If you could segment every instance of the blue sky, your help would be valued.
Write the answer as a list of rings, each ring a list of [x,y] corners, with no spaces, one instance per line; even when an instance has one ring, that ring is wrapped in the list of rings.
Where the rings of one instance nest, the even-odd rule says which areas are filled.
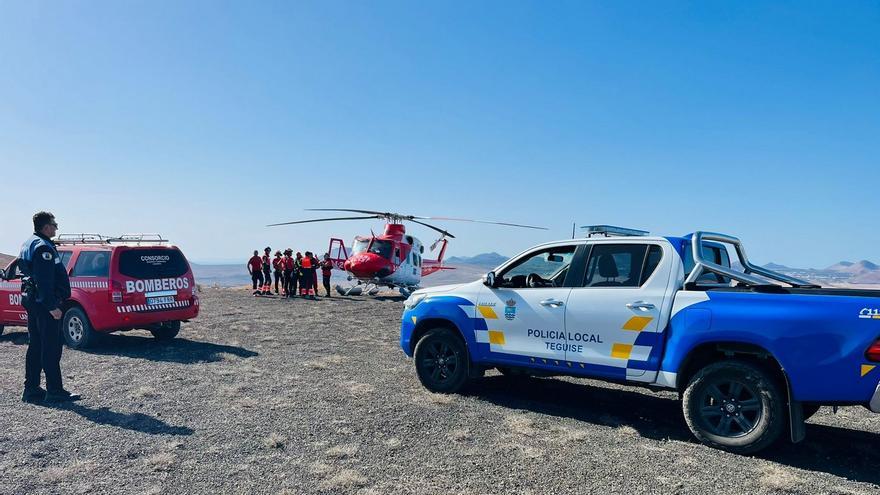
[[[444,223],[459,238],[450,245],[451,256],[496,251],[510,255],[538,242],[569,236],[572,222],[619,224],[671,235],[702,229],[739,234],[754,259],[798,266],[826,266],[842,259],[880,259],[880,60],[880,6],[875,2],[383,2],[3,1],[0,19],[0,166],[4,180],[0,252],[15,252],[29,230],[30,215],[39,208],[55,211],[64,232],[164,232],[197,261],[242,259],[264,245],[323,251],[331,234],[348,238],[381,227],[381,222],[343,223],[267,229],[267,223],[314,217],[303,208],[351,207],[539,224],[551,228],[547,233]],[[410,231],[429,243],[431,232],[416,226]]]

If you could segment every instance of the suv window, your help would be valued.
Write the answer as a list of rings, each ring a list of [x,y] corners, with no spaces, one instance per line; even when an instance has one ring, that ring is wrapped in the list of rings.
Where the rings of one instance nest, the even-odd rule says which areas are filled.
[[[658,266],[662,257],[662,249],[657,245],[635,244],[594,244],[587,265],[587,275],[585,280],[584,287],[638,287],[645,283]]]
[[[72,256],[72,251],[59,251],[59,254],[61,262],[67,270],[68,268],[69,270],[69,263]]]
[[[577,246],[571,246],[560,246],[544,249],[527,254],[516,261],[498,276],[499,286],[510,288],[523,288],[528,287],[527,281],[531,274],[535,283],[534,287],[560,287],[564,286],[566,276]]]
[[[143,279],[166,278],[180,277],[188,272],[188,265],[182,253],[176,249],[127,249],[119,252],[119,273],[132,278]]]
[[[75,277],[109,277],[109,272],[110,252],[104,251],[82,251],[79,255],[71,275]]]

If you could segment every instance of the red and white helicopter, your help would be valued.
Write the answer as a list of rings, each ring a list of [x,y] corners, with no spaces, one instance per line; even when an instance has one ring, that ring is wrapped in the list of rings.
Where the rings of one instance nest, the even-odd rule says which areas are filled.
[[[441,270],[453,269],[442,264],[449,238],[456,238],[447,231],[421,220],[459,221],[543,230],[547,228],[509,223],[484,221],[456,218],[407,215],[397,213],[350,209],[308,209],[305,211],[326,211],[359,213],[364,216],[323,218],[270,224],[276,226],[332,221],[376,219],[386,219],[385,231],[382,235],[359,236],[355,238],[350,252],[341,238],[331,238],[328,252],[335,267],[348,273],[350,281],[357,280],[357,285],[346,288],[337,285],[336,290],[343,295],[377,294],[382,287],[395,288],[406,297],[413,291],[419,288],[421,278]],[[436,259],[424,259],[425,248],[420,240],[406,233],[404,221],[413,222],[439,232],[441,236],[429,247],[432,252],[440,245],[440,250]]]

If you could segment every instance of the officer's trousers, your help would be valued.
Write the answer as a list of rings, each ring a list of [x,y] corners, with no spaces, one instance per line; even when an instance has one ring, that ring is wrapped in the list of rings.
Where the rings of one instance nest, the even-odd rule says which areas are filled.
[[[330,295],[330,283],[331,277],[329,276],[323,276],[322,279],[323,285],[325,289],[326,293],[326,294],[329,298]]]
[[[28,320],[29,344],[26,354],[25,373],[25,390],[35,389],[40,386],[41,378],[41,372],[45,372],[46,380],[46,387],[48,392],[61,392],[63,388],[60,364],[63,340],[61,330],[61,320],[55,320],[43,307],[32,311],[28,311]]]
[[[257,290],[258,286],[262,286],[263,284],[263,278],[262,271],[258,270],[251,273],[253,285],[253,290]]]

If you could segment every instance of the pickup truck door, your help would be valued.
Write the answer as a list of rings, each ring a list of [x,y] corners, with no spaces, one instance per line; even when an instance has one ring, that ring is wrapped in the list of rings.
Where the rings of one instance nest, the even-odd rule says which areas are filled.
[[[567,357],[577,372],[609,378],[652,381],[656,374],[662,349],[662,332],[665,328],[672,299],[669,285],[677,254],[668,243],[616,239],[612,242],[596,242],[591,246],[582,283],[571,291],[566,310],[566,326],[569,342],[579,347],[571,347]]]
[[[478,298],[475,316],[485,322],[486,330],[484,335],[480,329],[476,333],[478,342],[489,344],[488,354],[482,357],[491,361],[528,365],[532,364],[559,365],[565,358],[564,340],[557,339],[565,332],[565,309],[571,289],[567,283],[569,268],[577,252],[582,252],[575,244],[538,249],[524,254],[496,274],[496,287],[483,287]]]

